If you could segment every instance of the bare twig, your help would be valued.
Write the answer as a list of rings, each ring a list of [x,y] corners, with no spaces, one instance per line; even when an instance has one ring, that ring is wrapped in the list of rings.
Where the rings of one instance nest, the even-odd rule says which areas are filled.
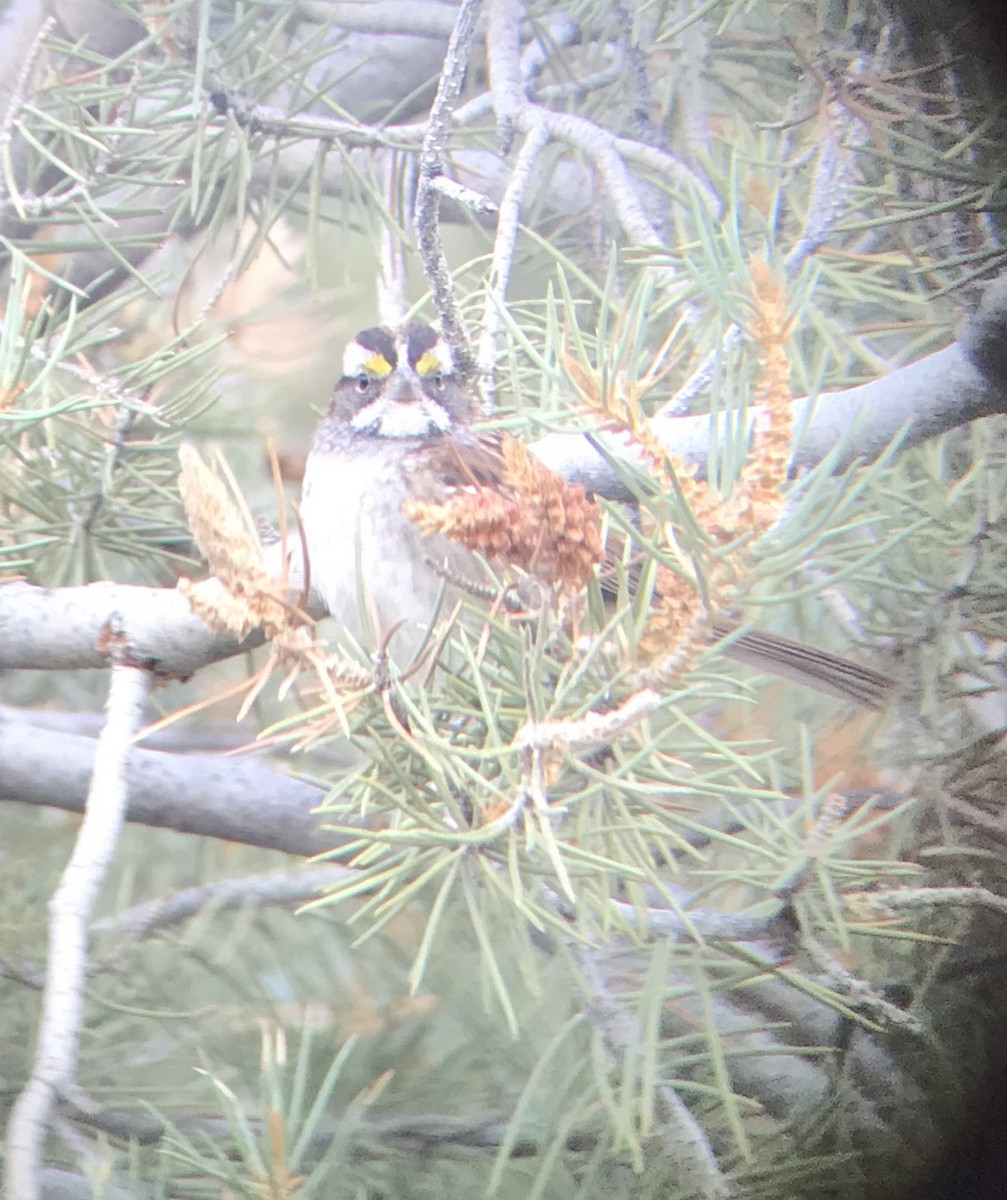
[[[995,893],[984,887],[954,886],[926,886],[880,890],[848,895],[844,898],[852,905],[867,911],[883,910],[892,912],[928,910],[938,907],[969,908],[989,909],[1007,916],[1007,897]]]
[[[577,752],[609,742],[657,711],[662,701],[661,695],[650,689],[644,689],[633,694],[619,707],[606,712],[591,711],[578,719],[529,722],[520,728],[515,736],[514,745],[522,749]]]
[[[674,188],[695,188],[703,198],[710,212],[719,215],[723,209],[723,200],[692,168],[668,151],[634,139],[620,137],[615,139],[615,148],[624,159],[647,168],[663,178]]]
[[[239,126],[281,140],[299,140],[312,143],[310,152],[314,153],[314,143],[337,142],[348,148],[385,148],[412,149],[420,146],[427,135],[430,123],[426,120],[384,125],[373,125],[310,113],[290,114],[277,105],[243,103],[224,89],[212,93],[211,101],[218,115],[231,117]],[[564,102],[612,85],[621,77],[622,65],[618,58],[612,64],[574,82],[551,84],[540,89],[537,95],[542,103]],[[487,90],[454,109],[452,124],[457,128],[468,127],[486,118],[493,110],[493,95]],[[542,43],[535,41],[521,55],[522,68],[530,82],[536,78],[544,62]],[[626,138],[627,156],[637,153],[644,154],[651,148]],[[298,157],[285,175],[292,178],[302,172],[305,164]],[[570,43],[565,37],[556,44],[565,45]],[[281,148],[278,152],[281,162],[286,149]],[[652,166],[662,160],[653,159]]]
[[[444,175],[437,175],[430,180],[430,186],[442,196],[471,211],[478,215],[489,216],[497,213],[497,205],[486,196]]]
[[[88,385],[96,396],[133,413],[145,415],[155,421],[162,420],[155,405],[149,402],[146,392],[124,387],[111,377],[97,372],[85,361],[72,361],[61,357],[54,365],[54,369]],[[30,357],[47,366],[52,362],[54,350],[50,342],[34,341],[29,350]],[[110,337],[119,334],[120,330],[109,327],[105,332]]]
[[[439,225],[440,193],[432,184],[442,173],[451,117],[457,102],[475,38],[481,0],[462,0],[448,46],[420,157],[420,171],[414,214],[419,252],[443,333],[452,347],[461,373],[468,375],[473,374],[474,359],[454,293],[450,272],[440,239]]]
[[[718,212],[720,199],[712,195],[706,184],[680,161],[658,149],[630,139],[621,139],[588,119],[569,113],[555,112],[529,100],[520,64],[520,28],[521,6],[518,0],[493,0],[489,7],[486,38],[494,105],[505,149],[515,132],[531,133],[533,129],[543,129],[551,138],[581,150],[592,163],[602,179],[614,211],[628,239],[636,245],[661,245],[663,240],[647,213],[641,197],[640,184],[627,168],[626,159],[631,155],[657,169],[679,187],[687,178]],[[668,268],[657,272],[664,283],[671,283],[674,277]]]
[[[823,946],[814,939],[805,935],[802,939],[802,949],[809,953],[819,970],[817,981],[835,993],[845,998],[852,1007],[866,1018],[887,1029],[895,1029],[918,1036],[923,1033],[923,1024],[916,1015],[901,1008],[885,998],[869,983],[857,977],[847,969]],[[1006,903],[1001,911],[1007,911]]]
[[[580,27],[567,11],[545,13],[537,24],[533,36],[521,54],[520,64],[522,76],[530,87],[534,84],[552,60],[555,50],[569,47],[577,42],[581,35]]]
[[[679,911],[669,908],[651,907],[641,912],[638,907],[625,901],[614,899],[609,902],[625,923],[664,939],[693,942],[699,937],[708,941],[752,942],[757,941],[791,943],[795,941],[793,923],[776,912],[763,916],[692,909]],[[688,897],[682,896],[683,907],[689,902]]]
[[[515,161],[512,175],[501,202],[491,265],[488,277],[477,360],[480,372],[487,378],[487,396],[491,401],[493,392],[493,373],[496,361],[498,337],[503,324],[503,309],[510,277],[520,224],[521,208],[537,162],[549,139],[547,131],[538,128],[527,136]]]
[[[859,148],[869,139],[864,123],[839,104],[829,104],[828,117],[821,132],[813,182],[804,225],[794,245],[784,260],[784,271],[788,279],[795,278],[804,262],[822,246],[846,212],[846,207],[855,183],[854,162],[854,148]]]
[[[113,856],[125,814],[127,798],[126,770],[133,735],[142,718],[143,705],[150,682],[149,672],[118,662],[111,672],[106,724],[97,745],[85,816],[70,860],[50,904],[50,935],[47,972],[34,1067],[30,1079],[13,1107],[7,1138],[6,1193],[17,1200],[36,1200],[41,1194],[42,1149],[52,1109],[60,1092],[75,1082],[83,1007],[83,989],[87,964],[87,931],[91,909]]]
[[[24,101],[33,70],[45,38],[55,24],[55,19],[47,13],[45,4],[38,0],[13,0],[0,15],[0,161],[3,165],[0,171],[0,206],[12,195],[17,203],[18,184],[13,175],[13,158],[11,149],[15,120]]]
[[[219,880],[184,889],[163,900],[155,900],[136,905],[116,915],[94,923],[91,927],[91,933],[125,935],[131,939],[140,939],[159,929],[180,924],[207,908],[218,910],[248,906],[258,907],[298,905],[317,898],[319,891],[344,879],[353,872],[348,868],[330,865],[312,868],[302,868],[280,875],[274,874]]]

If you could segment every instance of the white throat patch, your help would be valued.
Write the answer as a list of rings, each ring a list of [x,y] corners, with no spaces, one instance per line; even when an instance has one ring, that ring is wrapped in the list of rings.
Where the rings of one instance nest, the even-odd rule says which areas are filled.
[[[451,419],[447,411],[435,401],[427,399],[405,403],[380,397],[358,411],[351,420],[351,427],[358,432],[366,432],[389,438],[422,437],[445,432],[451,427]]]

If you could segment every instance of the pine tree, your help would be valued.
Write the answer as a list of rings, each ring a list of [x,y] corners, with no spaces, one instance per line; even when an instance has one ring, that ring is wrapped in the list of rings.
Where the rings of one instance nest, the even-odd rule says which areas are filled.
[[[10,2],[0,13],[0,646],[4,928],[0,957],[0,1068],[9,1098],[6,1195],[442,1196],[860,1197],[903,1194],[951,1145],[997,1049],[1003,910],[999,816],[1005,544],[1001,516],[1006,295],[994,221],[1003,118],[985,115],[982,58],[951,67],[951,37],[847,6],[656,3],[234,3]],[[506,494],[473,486],[409,516],[484,556],[477,579],[447,579],[438,624],[410,668],[334,642],[298,553],[297,481],[344,342],[365,324],[435,321],[505,450]],[[871,667],[881,682],[857,704],[737,664],[746,651],[778,652],[783,638]]]

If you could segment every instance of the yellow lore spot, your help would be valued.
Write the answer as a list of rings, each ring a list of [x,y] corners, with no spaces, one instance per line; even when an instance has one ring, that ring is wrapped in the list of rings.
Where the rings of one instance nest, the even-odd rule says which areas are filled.
[[[391,373],[392,369],[391,365],[383,355],[379,354],[373,354],[365,360],[363,366],[365,371],[374,376],[383,378],[387,376]]]
[[[433,351],[429,350],[423,353],[416,364],[416,371],[421,376],[429,376],[437,373],[443,370],[443,362],[441,357]]]

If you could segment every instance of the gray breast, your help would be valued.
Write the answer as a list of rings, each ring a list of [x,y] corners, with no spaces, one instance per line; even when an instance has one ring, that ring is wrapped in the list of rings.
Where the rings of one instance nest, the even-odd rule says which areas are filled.
[[[333,617],[352,637],[370,650],[397,622],[405,622],[390,644],[396,663],[406,665],[422,642],[442,589],[442,579],[425,559],[448,560],[455,570],[473,572],[467,552],[443,538],[425,538],[401,511],[407,493],[405,480],[406,460],[412,447],[404,440],[391,443],[381,439],[355,439],[352,453],[319,438],[306,466],[300,516],[308,549],[312,584]]]

